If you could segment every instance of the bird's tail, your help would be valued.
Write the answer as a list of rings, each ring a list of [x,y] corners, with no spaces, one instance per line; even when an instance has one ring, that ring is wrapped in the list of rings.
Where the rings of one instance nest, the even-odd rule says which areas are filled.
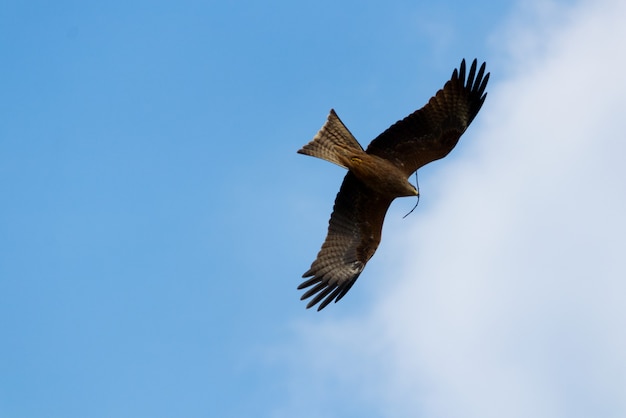
[[[364,151],[355,138],[345,126],[332,108],[326,122],[311,141],[299,150],[298,153],[312,156],[320,158],[336,164],[347,169],[346,160],[346,156],[355,152],[359,153]]]

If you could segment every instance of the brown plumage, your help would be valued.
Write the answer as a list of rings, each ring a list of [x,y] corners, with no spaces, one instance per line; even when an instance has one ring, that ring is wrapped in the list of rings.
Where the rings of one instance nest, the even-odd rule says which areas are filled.
[[[390,127],[371,142],[365,152],[332,109],[326,123],[310,142],[297,153],[318,157],[339,165],[349,170],[337,195],[329,223],[328,234],[316,259],[302,278],[312,277],[299,285],[298,289],[310,288],[302,295],[302,300],[312,297],[307,309],[319,303],[318,312],[332,301],[339,301],[354,284],[379,245],[384,217],[392,201],[397,197],[418,195],[416,188],[408,182],[408,177],[418,169],[428,163],[446,156],[455,146],[480,109],[486,97],[485,89],[489,78],[489,73],[485,74],[485,62],[477,71],[477,60],[473,61],[466,79],[466,65],[463,59],[459,69],[455,69],[450,79],[425,106]]]

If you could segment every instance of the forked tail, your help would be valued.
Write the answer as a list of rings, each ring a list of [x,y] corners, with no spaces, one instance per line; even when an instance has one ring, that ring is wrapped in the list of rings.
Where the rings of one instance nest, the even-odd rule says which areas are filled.
[[[344,168],[348,168],[344,162],[346,157],[342,158],[352,150],[363,152],[363,150],[359,143],[341,121],[333,109],[331,109],[326,122],[310,142],[298,151],[298,153],[312,156],[320,158],[336,164]]]

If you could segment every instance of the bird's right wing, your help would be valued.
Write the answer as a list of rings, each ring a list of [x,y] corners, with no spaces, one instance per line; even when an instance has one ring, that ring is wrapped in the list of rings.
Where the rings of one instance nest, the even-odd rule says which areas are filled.
[[[379,245],[384,218],[392,200],[382,196],[367,187],[350,172],[345,177],[335,201],[334,208],[329,223],[328,234],[316,259],[303,277],[312,277],[299,285],[298,289],[310,288],[301,296],[303,300],[315,295],[308,304],[307,309],[320,302],[318,312],[334,300],[336,302],[342,298],[353,285]]]
[[[467,74],[464,59],[459,69],[455,69],[450,80],[429,101],[425,106],[390,127],[371,142],[366,151],[390,161],[402,170],[408,176],[425,164],[444,157],[453,149],[464,132],[478,113],[486,97],[485,91],[489,78],[489,73],[485,73],[485,62],[477,69],[477,60],[473,61]]]

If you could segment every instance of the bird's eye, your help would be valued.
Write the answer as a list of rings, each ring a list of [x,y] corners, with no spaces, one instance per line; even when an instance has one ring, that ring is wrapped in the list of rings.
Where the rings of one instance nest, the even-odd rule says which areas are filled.
[[[351,161],[354,162],[359,163],[363,161],[358,157],[351,157]]]

